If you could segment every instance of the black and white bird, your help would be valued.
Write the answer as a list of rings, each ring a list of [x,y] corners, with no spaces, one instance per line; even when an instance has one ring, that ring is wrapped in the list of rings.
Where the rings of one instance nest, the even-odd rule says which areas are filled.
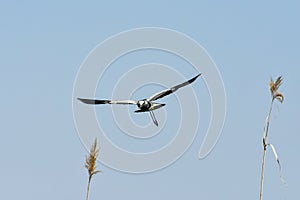
[[[164,97],[168,95],[189,84],[190,84],[196,80],[201,74],[201,73],[189,80],[173,87],[169,89],[167,89],[155,94],[150,97],[146,99],[138,100],[105,100],[89,99],[79,98],[77,99],[86,104],[90,104],[94,105],[99,104],[115,104],[128,105],[133,104],[131,105],[136,105],[139,109],[135,111],[136,113],[145,112],[149,112],[152,119],[155,125],[158,126],[158,123],[154,114],[153,110],[155,110],[164,106],[166,105],[162,103],[158,103],[154,102],[156,100]]]

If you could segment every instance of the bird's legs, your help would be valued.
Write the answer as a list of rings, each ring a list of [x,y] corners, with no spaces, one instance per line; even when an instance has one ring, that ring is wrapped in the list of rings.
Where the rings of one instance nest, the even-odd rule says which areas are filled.
[[[149,111],[150,113],[150,115],[154,124],[157,126],[158,126],[158,123],[155,116],[153,111]]]

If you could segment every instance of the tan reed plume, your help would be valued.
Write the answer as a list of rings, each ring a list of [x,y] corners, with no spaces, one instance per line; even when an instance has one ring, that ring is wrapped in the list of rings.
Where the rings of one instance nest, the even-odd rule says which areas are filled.
[[[96,166],[97,161],[98,153],[99,155],[99,150],[97,146],[97,139],[95,139],[94,143],[91,148],[88,156],[86,156],[85,168],[87,168],[89,176],[88,183],[87,193],[86,196],[86,200],[88,200],[89,193],[90,189],[91,180],[94,174],[101,172],[100,170],[97,170],[97,164]]]

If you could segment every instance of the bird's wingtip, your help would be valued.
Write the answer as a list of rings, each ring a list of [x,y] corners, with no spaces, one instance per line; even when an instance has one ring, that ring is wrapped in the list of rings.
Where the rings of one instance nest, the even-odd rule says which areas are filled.
[[[188,79],[188,83],[192,83],[193,82],[201,75],[203,74],[201,73],[197,75],[189,80]]]
[[[86,100],[82,98],[75,98],[78,100],[82,102],[84,102]]]

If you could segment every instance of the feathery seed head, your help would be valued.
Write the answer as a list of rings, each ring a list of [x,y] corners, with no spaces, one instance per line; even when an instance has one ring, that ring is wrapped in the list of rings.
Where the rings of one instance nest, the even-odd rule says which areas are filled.
[[[279,76],[275,82],[274,82],[272,78],[271,79],[269,84],[271,93],[272,95],[273,100],[276,99],[280,102],[282,103],[284,99],[284,95],[280,92],[278,90],[280,86],[282,83],[282,76]]]
[[[102,172],[96,170],[97,166],[96,166],[98,154],[99,154],[99,150],[97,146],[97,141],[95,138],[95,141],[90,150],[89,156],[86,157],[85,167],[87,168],[90,176],[91,176],[99,172]]]

